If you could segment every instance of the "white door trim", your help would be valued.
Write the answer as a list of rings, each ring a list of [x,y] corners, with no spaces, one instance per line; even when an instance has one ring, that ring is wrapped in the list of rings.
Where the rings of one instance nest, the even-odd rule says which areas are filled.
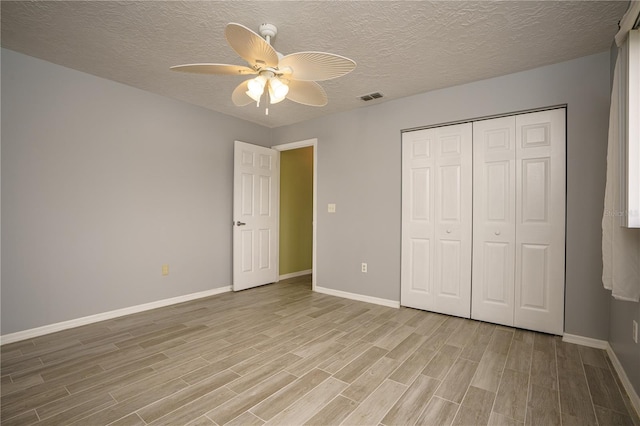
[[[317,273],[317,168],[317,138],[316,138],[273,146],[270,148],[280,151],[284,151],[313,146],[313,205],[312,209],[313,213],[312,226],[312,291],[316,291]],[[278,208],[278,219],[280,213],[279,206]],[[280,195],[278,187],[278,201]]]

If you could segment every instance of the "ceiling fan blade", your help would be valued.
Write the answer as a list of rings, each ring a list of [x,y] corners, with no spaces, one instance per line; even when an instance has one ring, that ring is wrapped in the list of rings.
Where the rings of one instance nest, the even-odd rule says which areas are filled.
[[[277,67],[278,63],[278,56],[274,48],[259,35],[243,25],[235,23],[229,23],[225,29],[225,35],[228,42],[235,51],[253,67],[265,68],[266,67]]]
[[[179,65],[170,67],[171,70],[176,71],[201,74],[232,75],[242,75],[257,74],[257,72],[249,67],[233,65],[223,64],[200,63],[198,64],[191,64]]]
[[[255,101],[246,94],[248,88],[248,84],[249,80],[246,80],[238,85],[234,90],[232,94],[232,99],[233,103],[237,106],[245,106]]]
[[[343,76],[353,70],[356,66],[355,61],[339,55],[322,52],[299,52],[284,56],[277,65],[281,69],[288,67],[292,70],[291,78],[296,80],[309,81],[318,81],[327,80]]]
[[[325,91],[318,83],[311,81],[302,81],[290,80],[288,84],[289,88],[289,91],[286,98],[292,101],[309,106],[324,106],[329,102]]]

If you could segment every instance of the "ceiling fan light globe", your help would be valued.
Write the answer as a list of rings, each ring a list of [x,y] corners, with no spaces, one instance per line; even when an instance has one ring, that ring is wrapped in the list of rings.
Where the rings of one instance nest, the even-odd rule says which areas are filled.
[[[284,100],[286,96],[278,97],[273,94],[273,91],[269,90],[269,103],[271,104],[275,104],[280,102]]]
[[[276,103],[280,102],[284,100],[289,91],[289,87],[277,78],[273,78],[269,80],[269,87],[270,103]]]
[[[249,90],[246,91],[247,96],[248,96],[256,102],[259,102],[261,97],[262,93],[261,94],[256,96],[256,95]]]
[[[247,87],[248,89],[247,94],[254,100],[258,101],[263,94],[265,85],[267,81],[265,77],[260,75],[253,79],[249,80]]]

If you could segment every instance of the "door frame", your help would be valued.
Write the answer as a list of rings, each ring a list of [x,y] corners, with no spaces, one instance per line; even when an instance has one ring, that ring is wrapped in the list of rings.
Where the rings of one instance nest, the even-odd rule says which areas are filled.
[[[317,273],[317,205],[317,154],[317,138],[313,138],[305,140],[272,146],[271,148],[278,151],[285,151],[308,147],[313,147],[313,179],[312,210],[313,214],[312,223],[312,291],[316,291]],[[277,216],[278,218],[278,237],[277,241],[278,259],[277,272],[279,281],[279,258],[280,248],[279,233],[280,229],[279,225],[280,215],[280,188],[278,184],[277,192],[278,204]]]

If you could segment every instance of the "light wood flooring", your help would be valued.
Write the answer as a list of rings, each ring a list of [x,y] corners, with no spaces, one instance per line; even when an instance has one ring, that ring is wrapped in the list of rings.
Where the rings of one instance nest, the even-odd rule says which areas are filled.
[[[394,309],[311,292],[310,277],[303,277],[236,293],[230,293],[114,319],[3,346],[1,364],[1,425],[251,425],[380,425],[521,425],[640,425],[605,351],[565,343],[558,337],[405,308]]]

